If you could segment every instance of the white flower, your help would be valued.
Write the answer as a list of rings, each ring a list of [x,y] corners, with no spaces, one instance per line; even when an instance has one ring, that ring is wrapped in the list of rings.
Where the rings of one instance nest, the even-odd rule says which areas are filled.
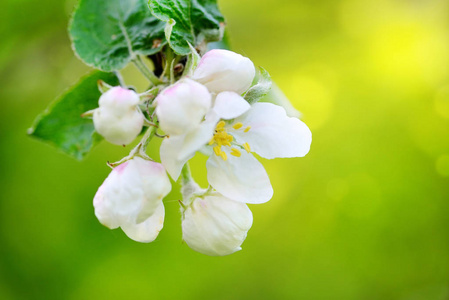
[[[139,157],[136,157],[114,168],[98,190],[94,198],[94,202],[95,214],[100,222],[108,228],[113,229],[120,227],[132,239],[141,242],[150,242],[154,240],[163,226],[164,216],[165,215],[162,200],[171,190],[171,185],[164,168],[161,164],[149,161]]]
[[[215,193],[202,197],[194,198],[191,204],[187,206],[183,212],[182,223],[182,228],[183,240],[187,243],[190,248],[201,253],[212,256],[219,256],[228,255],[241,250],[241,246],[247,235],[248,230],[251,228],[253,219],[252,214],[246,204],[233,201],[215,192]]]
[[[311,140],[311,133],[307,126],[299,119],[288,117],[283,108],[269,103],[255,103],[247,112],[232,120],[232,122],[222,120],[217,124],[214,134],[209,143],[213,150],[206,164],[208,181],[217,191],[229,198],[240,202],[251,203],[263,203],[271,199],[273,192],[268,176],[264,168],[254,157],[250,152],[254,152],[264,158],[270,159],[278,157],[301,157],[307,154],[310,148]]]
[[[241,94],[249,88],[255,75],[255,69],[251,60],[241,55],[227,50],[215,49],[206,53],[201,59],[196,70],[191,78],[203,84],[208,88],[210,92],[217,93],[226,91],[230,91]]]
[[[174,179],[178,178],[181,169],[185,162],[193,156],[196,151],[201,149],[210,156],[206,164],[208,181],[217,191],[226,197],[239,202],[256,204],[266,202],[271,199],[273,192],[269,178],[264,168],[250,152],[254,152],[264,158],[270,159],[278,157],[301,157],[307,154],[310,148],[311,140],[311,132],[303,122],[296,118],[288,117],[283,108],[269,103],[257,103],[250,107],[243,98],[234,93],[228,93],[218,97],[212,112],[204,123],[215,126],[215,131],[205,130],[196,132],[194,137],[170,138],[164,140],[161,149],[161,160],[169,173]],[[229,101],[229,105],[220,105],[220,101]],[[205,140],[209,141],[208,145],[203,148]],[[217,118],[223,119],[217,123]],[[232,122],[227,120],[232,118]]]
[[[161,160],[168,172],[175,180],[179,177],[182,167],[193,155],[198,149],[208,141],[207,138],[213,131],[216,123],[215,120],[209,121],[204,121],[206,114],[210,111],[212,103],[212,97],[206,87],[190,79],[185,79],[164,90],[155,100],[156,106],[156,114],[160,124],[160,128],[169,136],[162,142],[161,149]],[[176,148],[176,144],[181,144],[185,147],[182,149]]]
[[[99,100],[99,108],[94,111],[93,119],[95,130],[105,138],[108,142],[119,145],[126,145],[132,142],[139,134],[141,132],[144,121],[144,117],[141,111],[138,109],[139,97],[135,92],[118,86],[112,88],[101,96]]]
[[[194,74],[193,78],[207,86],[210,91],[217,94],[213,102],[212,108],[205,116],[205,120],[198,123],[199,117],[192,118],[191,122],[195,125],[193,129],[181,135],[171,135],[162,142],[161,149],[161,161],[173,179],[177,180],[184,164],[194,155],[196,151],[201,150],[210,156],[206,163],[208,180],[212,187],[225,197],[242,203],[263,203],[271,199],[273,192],[269,178],[264,168],[251,153],[254,152],[264,158],[270,159],[278,157],[301,157],[307,154],[310,148],[311,140],[311,132],[303,122],[296,118],[288,117],[284,109],[276,105],[268,103],[257,103],[251,106],[240,94],[250,86],[254,76],[254,68],[250,60],[230,51],[218,50],[212,50],[204,55]],[[186,120],[190,117],[187,109],[181,107],[177,113],[184,116]],[[191,100],[182,107],[189,107]]]
[[[211,104],[211,96],[206,87],[190,79],[184,79],[169,87],[163,91],[156,99],[156,113],[160,123],[160,127],[166,134],[173,135],[182,135],[195,129],[202,121],[206,113],[210,110]]]

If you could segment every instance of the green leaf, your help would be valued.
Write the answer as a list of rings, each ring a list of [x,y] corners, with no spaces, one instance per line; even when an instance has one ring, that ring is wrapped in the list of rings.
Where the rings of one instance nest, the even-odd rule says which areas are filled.
[[[152,16],[145,0],[109,0],[105,1],[91,0],[81,0],[73,16],[69,29],[74,51],[86,64],[104,71],[112,71],[122,69],[133,59],[138,55],[149,55],[159,52],[166,42],[164,34],[165,23]]]
[[[251,104],[258,102],[258,101],[268,94],[271,88],[272,84],[271,78],[269,74],[266,70],[261,67],[259,67],[260,71],[260,75],[259,76],[258,81],[255,85],[250,88],[244,96],[245,99]]]
[[[101,94],[97,86],[97,81],[102,80],[111,85],[118,85],[118,78],[112,73],[105,73],[96,71],[83,78],[69,90],[55,101],[40,115],[36,119],[33,126],[29,129],[28,133],[36,138],[53,145],[67,154],[72,156],[77,159],[81,160],[92,148],[96,144],[103,138],[95,132],[92,120],[88,119],[82,118],[80,114],[98,107],[98,100]]]
[[[220,12],[216,0],[149,0],[149,6],[152,14],[161,20],[167,22],[166,37],[171,47],[177,54],[186,55],[190,53],[189,43],[195,46],[212,41],[218,41],[222,38],[224,26],[224,18]]]

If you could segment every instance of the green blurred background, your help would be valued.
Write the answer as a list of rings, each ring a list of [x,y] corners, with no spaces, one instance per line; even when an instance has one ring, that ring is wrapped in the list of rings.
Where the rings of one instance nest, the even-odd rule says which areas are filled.
[[[180,197],[177,186],[167,199],[165,227],[155,242],[146,245],[133,242],[119,230],[111,231],[100,225],[93,213],[92,198],[109,171],[104,162],[119,160],[128,150],[102,142],[84,162],[78,162],[48,146],[26,136],[26,131],[38,113],[89,69],[72,54],[66,28],[75,0],[2,0],[0,36],[0,129],[1,200],[0,205],[0,299],[331,299],[389,299],[418,300],[449,299],[449,2],[445,0],[246,0],[222,0],[220,4],[227,21],[234,50],[247,56],[270,72],[273,78],[300,111],[313,133],[312,149],[305,158],[264,160],[275,191],[275,197],[265,205],[250,205],[254,215],[254,224],[240,252],[226,257],[209,257],[194,252],[181,242],[180,216],[176,200]],[[193,165],[194,173],[204,185],[204,157],[195,157]],[[143,86],[146,81],[130,67],[124,73],[128,82]],[[154,143],[150,155],[159,157]]]

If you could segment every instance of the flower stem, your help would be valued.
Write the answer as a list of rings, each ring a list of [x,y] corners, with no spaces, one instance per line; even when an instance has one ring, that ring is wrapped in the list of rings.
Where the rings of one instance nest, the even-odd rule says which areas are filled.
[[[130,151],[129,155],[116,162],[111,163],[109,162],[106,164],[110,167],[113,168],[118,165],[132,159],[137,155],[141,156],[143,158],[147,159],[152,160],[146,153],[146,149],[148,145],[148,144],[154,136],[156,132],[157,127],[155,126],[150,126],[146,132],[145,133],[138,145]]]
[[[119,71],[114,71],[114,73],[116,76],[118,80],[121,87],[123,88],[127,88],[127,86],[123,78],[123,77]]]
[[[161,83],[162,83],[157,76],[155,76],[153,72],[147,67],[140,56],[138,56],[132,61],[139,70],[153,85],[157,85]]]
[[[155,126],[149,126],[149,127],[142,139],[140,143],[141,145],[141,151],[145,152],[148,145],[151,140],[154,136],[156,132],[157,127]]]

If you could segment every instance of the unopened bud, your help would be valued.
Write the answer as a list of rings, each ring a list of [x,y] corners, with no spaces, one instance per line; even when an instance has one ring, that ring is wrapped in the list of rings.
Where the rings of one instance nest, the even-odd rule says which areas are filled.
[[[166,133],[170,135],[180,135],[188,132],[195,128],[200,124],[204,117],[211,107],[211,96],[207,88],[199,83],[189,79],[184,79],[161,92],[156,99],[156,113],[160,124],[160,128]]]
[[[255,69],[251,60],[241,55],[231,51],[219,49],[213,49],[205,54],[201,59],[196,70],[195,71],[192,78],[206,86],[210,92],[217,93],[217,94],[224,91],[232,91],[241,94],[247,90],[250,87],[255,75]]]
[[[194,250],[207,255],[214,256],[222,256],[231,254],[237,251],[241,250],[241,245],[245,239],[253,221],[252,214],[246,204],[233,201],[217,193],[206,196],[203,198],[197,198],[184,210],[182,224],[183,240]]]
[[[146,160],[140,157],[136,157],[113,169],[102,185],[99,188],[94,198],[95,215],[102,224],[111,229],[121,227],[129,237],[137,241],[146,242],[152,241],[156,238],[155,231],[159,232],[162,227],[164,213],[162,203],[162,199],[171,191],[171,185],[164,168],[161,164]],[[148,224],[160,224],[152,227]]]
[[[99,98],[99,108],[95,110],[93,117],[94,125],[97,132],[102,135],[105,139],[111,143],[119,145],[126,145],[132,142],[139,134],[141,132],[144,121],[144,117],[141,111],[138,109],[139,97],[134,91],[122,88],[123,87],[113,87]]]

